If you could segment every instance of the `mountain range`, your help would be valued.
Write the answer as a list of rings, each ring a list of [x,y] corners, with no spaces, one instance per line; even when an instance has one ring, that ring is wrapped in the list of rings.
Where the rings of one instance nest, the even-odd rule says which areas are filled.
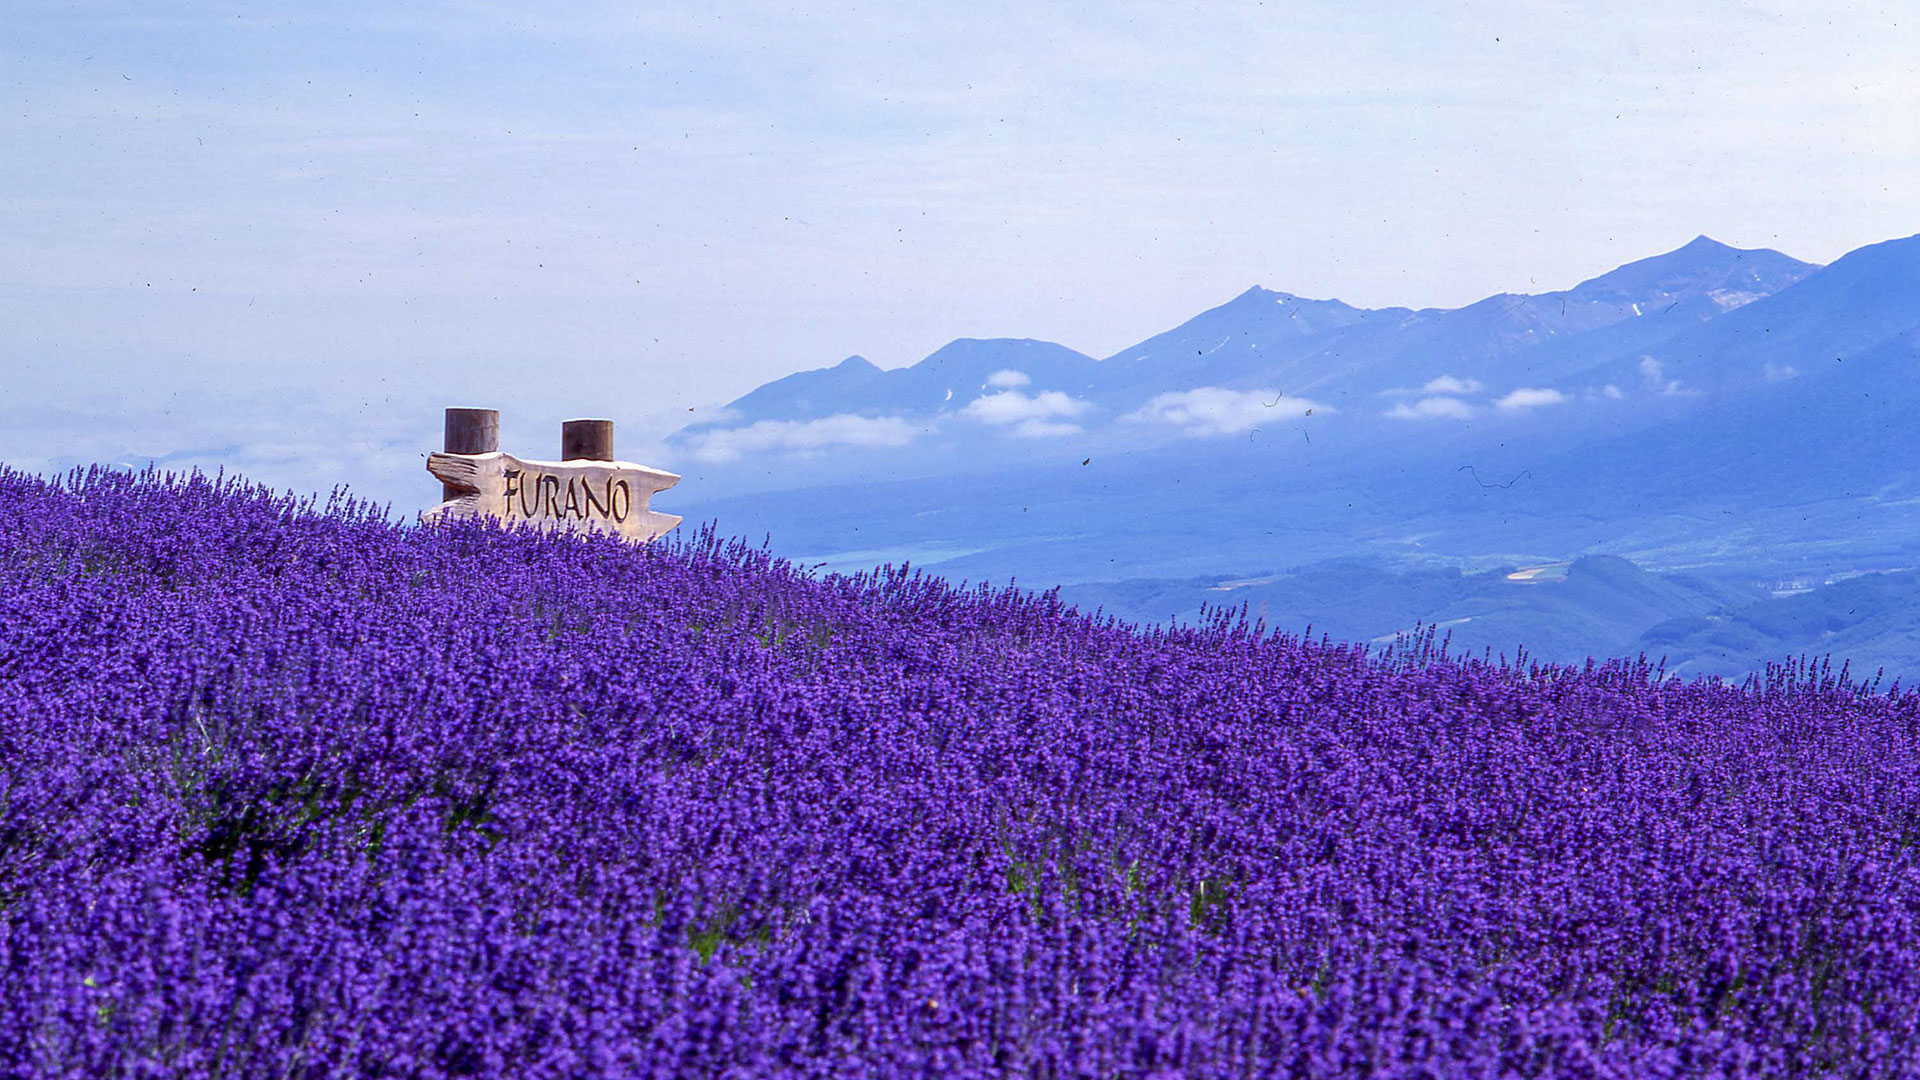
[[[1387,597],[1342,631],[1362,639],[1445,618],[1479,621],[1492,634],[1554,642],[1554,660],[1632,649],[1653,626],[1770,601],[1759,584],[1920,565],[1920,466],[1911,450],[1920,395],[1920,235],[1868,246],[1821,267],[1770,250],[1734,248],[1704,237],[1557,292],[1496,295],[1458,309],[1364,308],[1257,287],[1103,359],[1031,339],[958,339],[913,366],[885,371],[858,357],[764,385],[670,440],[688,492],[709,497],[677,511],[772,540],[777,550],[834,570],[908,560],[950,577],[1068,586],[1078,602],[1146,620],[1192,614],[1202,602],[1253,600],[1212,590],[1219,581],[1266,577],[1284,583],[1265,598],[1269,621],[1295,629],[1340,596]],[[1450,614],[1458,592],[1412,585],[1433,572],[1496,583],[1528,567],[1563,563],[1582,570],[1516,582],[1513,618]],[[1582,586],[1610,556],[1639,572],[1714,586],[1650,606]],[[1192,604],[1164,612],[1128,606],[1157,582],[1189,582]],[[1753,657],[1704,647],[1678,663],[1734,674]],[[1564,634],[1569,603],[1595,617],[1591,634]],[[1669,627],[1655,644],[1690,649]]]

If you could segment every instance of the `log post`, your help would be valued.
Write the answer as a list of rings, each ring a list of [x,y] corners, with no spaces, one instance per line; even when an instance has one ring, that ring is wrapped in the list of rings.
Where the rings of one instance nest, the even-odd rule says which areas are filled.
[[[462,454],[481,454],[499,451],[499,414],[497,410],[472,408],[446,408],[445,413],[444,440],[444,452]],[[451,500],[467,493],[443,482],[443,500]]]
[[[561,460],[566,461],[583,460],[614,461],[613,421],[603,419],[574,419],[563,421],[561,435]]]

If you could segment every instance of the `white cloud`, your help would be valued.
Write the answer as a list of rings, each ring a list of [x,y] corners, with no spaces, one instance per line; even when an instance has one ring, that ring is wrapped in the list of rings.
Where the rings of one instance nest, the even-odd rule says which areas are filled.
[[[1789,364],[1775,364],[1770,362],[1764,364],[1763,370],[1766,381],[1771,382],[1777,382],[1789,380],[1797,377],[1800,373],[1797,368]]]
[[[1475,379],[1458,377],[1448,373],[1444,373],[1431,379],[1421,387],[1394,386],[1378,392],[1382,397],[1397,398],[1431,396],[1459,397],[1476,394],[1484,389],[1484,384]]]
[[[1474,410],[1466,403],[1456,398],[1432,395],[1410,405],[1402,402],[1384,414],[1390,418],[1410,420],[1442,419],[1449,420],[1466,420],[1472,416]]]
[[[1650,356],[1643,356],[1640,361],[1639,368],[1649,388],[1664,396],[1680,396],[1694,393],[1690,390],[1683,387],[1678,379],[1666,380],[1662,362]]]
[[[1515,411],[1549,405],[1564,403],[1567,399],[1560,391],[1548,388],[1523,388],[1516,389],[1494,402],[1498,408],[1509,411]]]
[[[1002,389],[1019,387],[1028,385],[1031,381],[1030,377],[1023,372],[1012,369],[1003,369],[990,374],[986,381],[986,386],[991,388]]]
[[[1029,419],[1016,424],[1011,430],[1015,436],[1027,438],[1040,438],[1055,437],[1080,433],[1082,429],[1076,424],[1034,419]]]
[[[832,447],[898,447],[907,445],[915,435],[915,428],[900,417],[869,418],[851,414],[841,414],[811,421],[760,421],[745,427],[708,432],[697,436],[692,452],[697,459],[709,462],[727,462],[756,453],[779,452],[815,452]]]
[[[975,399],[959,412],[960,416],[994,425],[1023,425],[1032,422],[1054,422],[1078,416],[1090,409],[1090,404],[1058,391],[1046,391],[1034,396],[1015,391],[1004,391]]]
[[[1611,384],[1607,384],[1600,389],[1599,393],[1603,396],[1611,400],[1619,400],[1624,398],[1624,394],[1618,386]]]
[[[1431,395],[1462,395],[1475,393],[1482,389],[1482,384],[1476,380],[1458,378],[1449,374],[1444,374],[1431,380],[1422,388],[1422,392]]]
[[[1304,398],[1286,397],[1278,390],[1261,389],[1241,391],[1218,387],[1203,387],[1185,391],[1163,393],[1155,396],[1137,410],[1122,418],[1129,421],[1159,423],[1181,428],[1183,434],[1197,436],[1240,434],[1249,431],[1265,422],[1295,418],[1314,412],[1331,413],[1333,409]]]

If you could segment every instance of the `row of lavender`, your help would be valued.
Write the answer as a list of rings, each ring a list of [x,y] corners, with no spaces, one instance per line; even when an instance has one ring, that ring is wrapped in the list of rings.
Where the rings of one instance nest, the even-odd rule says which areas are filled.
[[[348,500],[317,510],[235,483],[89,472],[55,483],[0,470],[0,1076],[836,1076],[1897,1076],[1919,1071],[1920,699],[1817,670],[1783,670],[1745,687],[1666,681],[1642,663],[1569,671],[1445,660],[1423,645],[1389,656],[1273,635],[1224,617],[1203,628],[1134,632],[1013,591],[968,590],[901,572],[815,580],[754,549],[705,537],[647,548],[470,526],[401,527]]]

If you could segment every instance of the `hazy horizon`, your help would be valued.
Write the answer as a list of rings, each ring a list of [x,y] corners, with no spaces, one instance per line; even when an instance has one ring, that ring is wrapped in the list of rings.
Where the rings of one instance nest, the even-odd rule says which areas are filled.
[[[14,152],[0,167],[1,349],[17,389],[1,413],[0,460],[33,467],[122,458],[238,467],[296,487],[368,483],[416,467],[444,404],[494,404],[539,442],[561,416],[612,415],[634,452],[767,380],[859,353],[882,367],[902,367],[958,337],[1030,336],[1104,356],[1256,285],[1365,306],[1453,307],[1499,292],[1546,292],[1704,235],[1815,262],[1915,230],[1906,193],[1920,189],[1920,30],[1895,15],[1797,3],[1556,7],[1516,1],[1453,17],[1380,6],[1244,4],[1197,13],[1149,3],[1103,8],[1097,15],[1009,6],[920,5],[909,15],[834,6],[806,16],[765,4],[698,14],[677,5],[598,5],[557,15],[525,2],[217,14],[188,4],[15,4],[3,18],[11,100],[0,121]]]

